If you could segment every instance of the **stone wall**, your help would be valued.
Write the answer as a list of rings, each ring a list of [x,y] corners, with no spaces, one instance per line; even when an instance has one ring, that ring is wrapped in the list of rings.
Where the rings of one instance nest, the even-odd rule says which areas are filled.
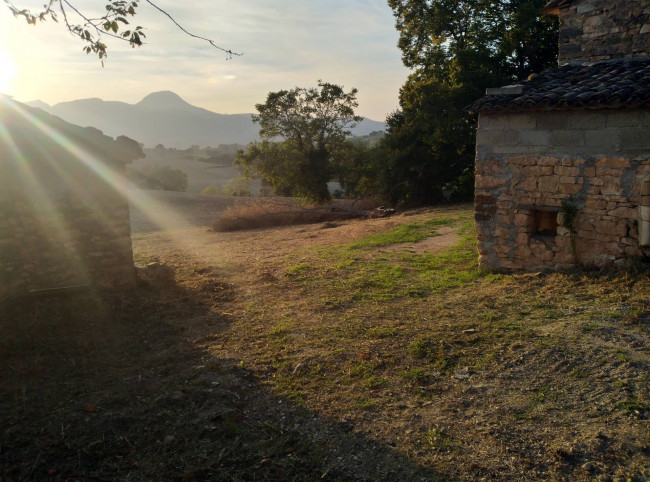
[[[588,60],[592,61],[626,57],[647,56],[650,51],[650,0],[576,0],[561,8],[559,12],[560,24],[559,49],[559,65],[579,60]]]
[[[650,110],[601,109],[601,110],[536,112],[517,114],[480,114],[477,136],[476,191],[476,224],[479,242],[480,265],[487,268],[507,270],[555,268],[566,268],[576,264],[601,266],[625,258],[643,255],[638,240],[639,207],[644,176],[650,173]],[[575,217],[570,225],[565,220],[575,209]]]
[[[0,181],[0,298],[24,294],[32,290],[58,288],[79,285],[92,285],[105,288],[130,288],[135,286],[136,281],[132,255],[128,200],[115,189],[112,184],[123,179],[124,165],[99,165],[103,177],[97,175],[96,169],[81,166],[77,161],[68,167],[45,162],[33,162],[20,170],[12,169],[10,164],[2,166]]]

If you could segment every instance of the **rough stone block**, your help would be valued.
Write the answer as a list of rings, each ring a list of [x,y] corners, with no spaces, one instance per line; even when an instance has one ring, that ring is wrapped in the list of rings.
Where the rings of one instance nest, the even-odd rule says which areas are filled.
[[[527,214],[516,214],[515,217],[514,221],[514,225],[520,227],[527,227],[531,224],[532,220],[532,216],[531,216]]]
[[[637,127],[642,125],[642,111],[639,109],[626,109],[622,110],[610,111],[607,116],[606,127],[613,127],[617,128],[622,127]]]
[[[585,145],[596,152],[609,153],[619,149],[620,140],[620,129],[615,129],[611,128],[611,129],[585,130]]]
[[[559,176],[541,176],[538,181],[538,188],[540,192],[547,193],[554,193],[558,192],[559,182]]]
[[[478,121],[478,129],[483,130],[498,130],[503,131],[507,127],[509,122],[507,115],[500,114],[496,113],[480,113]]]
[[[499,178],[491,176],[481,176],[475,179],[475,184],[476,188],[481,189],[491,189],[503,186],[505,185],[506,181],[504,178]]]
[[[580,192],[582,188],[582,186],[578,184],[560,184],[558,190],[559,193],[566,195],[574,195]]]
[[[601,198],[594,198],[590,197],[585,200],[585,207],[586,209],[597,210],[605,210],[607,207],[607,201]]]
[[[529,235],[524,232],[520,232],[518,235],[517,233],[516,242],[520,244],[525,245],[529,242]]]
[[[626,235],[627,233],[627,224],[622,222],[600,220],[595,226],[595,231],[603,236],[599,237],[602,241],[606,241],[608,236],[613,239],[617,239]]]
[[[601,129],[605,127],[606,117],[602,112],[593,111],[591,112],[587,112],[580,112],[579,114],[570,116],[567,121],[567,128],[580,130],[583,129]]]
[[[525,155],[527,156],[536,155],[541,155],[547,153],[548,150],[548,146],[535,146],[529,145],[521,144],[517,146],[510,146],[500,145],[492,146],[492,155],[497,156],[501,156],[505,157]]]
[[[494,159],[488,159],[476,163],[476,170],[478,174],[483,175],[489,175],[493,174],[499,165],[499,161]]]
[[[556,166],[554,169],[554,173],[559,175],[562,176],[578,176],[580,173],[580,168],[576,167]]]
[[[650,127],[650,110],[646,110],[648,109],[644,110],[642,117],[642,125],[645,127]]]
[[[545,130],[522,130],[520,134],[520,143],[525,146],[545,146],[549,145],[550,141],[550,132]]]
[[[556,166],[560,165],[561,162],[559,158],[554,156],[550,156],[546,155],[548,156],[541,156],[538,158],[537,165],[544,166]]]
[[[534,114],[516,113],[508,115],[508,127],[511,129],[522,130],[531,129],[535,129],[537,124],[537,116]]]
[[[479,160],[484,160],[489,158],[493,156],[494,153],[493,146],[489,145],[477,145],[476,150],[476,159]]]
[[[503,144],[508,145],[514,146],[520,144],[520,132],[521,131],[511,129],[503,131]]]
[[[478,129],[476,135],[476,142],[478,146],[483,145],[487,145],[502,144],[504,136],[504,130],[496,130]]]
[[[554,146],[583,146],[585,143],[585,137],[583,131],[573,130],[563,130],[559,131],[551,131],[550,144]]]
[[[608,215],[621,218],[634,219],[638,216],[638,210],[626,207],[618,207],[608,212]]]
[[[569,113],[566,111],[557,111],[553,112],[541,112],[537,114],[537,118],[536,127],[538,130],[561,131],[566,129]]]
[[[536,178],[532,177],[529,177],[515,184],[513,184],[513,189],[519,189],[530,192],[532,191],[536,191],[537,189],[537,182]]]
[[[474,201],[477,205],[480,204],[496,204],[496,198],[493,196],[478,194],[476,194],[475,197]]]
[[[620,139],[622,149],[625,151],[632,149],[647,149],[650,155],[650,128],[627,128],[621,130]]]
[[[628,168],[631,167],[630,159],[623,157],[601,157],[596,159],[595,165],[598,170],[598,175],[622,175],[621,171],[614,171],[614,169]],[[605,169],[613,169],[610,171]]]
[[[513,156],[507,159],[507,164],[510,166],[528,166],[535,165],[537,161],[538,157],[534,156]]]
[[[619,196],[623,194],[623,190],[621,188],[620,181],[621,180],[613,177],[604,177],[602,179],[603,183],[600,187],[600,193],[603,195],[614,195]]]

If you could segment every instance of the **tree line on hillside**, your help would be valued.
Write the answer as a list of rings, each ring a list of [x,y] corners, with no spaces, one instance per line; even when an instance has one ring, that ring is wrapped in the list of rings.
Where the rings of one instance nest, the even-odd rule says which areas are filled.
[[[168,148],[162,144],[158,144],[152,149],[143,149],[147,155],[153,155],[159,158],[165,158],[193,160],[215,164],[221,166],[228,166],[232,165],[238,151],[246,146],[235,143],[233,144],[220,144],[215,147],[208,146],[206,147],[201,147],[197,145],[193,145],[186,149]]]
[[[349,137],[350,130],[361,118],[355,115],[357,89],[347,92],[340,86],[320,81],[317,88],[298,88],[269,93],[265,103],[256,105],[255,122],[259,123],[261,140],[238,152],[235,162],[246,178],[257,177],[267,183],[277,195],[302,197],[319,203],[329,199],[328,181],[339,181],[346,196],[383,195],[392,204],[413,205],[472,199],[473,187],[476,117],[468,114],[464,107],[484,94],[486,88],[515,82],[554,65],[557,60],[558,19],[539,14],[546,0],[387,0],[395,15],[403,64],[413,70],[400,90],[400,108],[387,117],[387,133],[372,144],[356,141]]]

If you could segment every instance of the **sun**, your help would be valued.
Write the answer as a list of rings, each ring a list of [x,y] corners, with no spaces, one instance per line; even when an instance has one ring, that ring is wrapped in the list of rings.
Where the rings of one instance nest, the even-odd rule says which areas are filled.
[[[16,74],[16,69],[15,64],[11,56],[4,50],[0,49],[0,93],[10,94],[11,85],[14,78]]]

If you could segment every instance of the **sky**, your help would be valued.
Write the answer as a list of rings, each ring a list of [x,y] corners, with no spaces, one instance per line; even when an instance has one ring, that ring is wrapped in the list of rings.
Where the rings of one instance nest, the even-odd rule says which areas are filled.
[[[146,45],[134,49],[119,40],[108,39],[108,58],[103,69],[96,55],[82,53],[82,42],[69,34],[62,23],[46,22],[31,27],[21,18],[15,18],[4,4],[0,3],[0,91],[24,102],[38,99],[51,105],[64,101],[95,97],[105,100],[135,103],[151,92],[171,90],[191,104],[221,113],[247,113],[255,111],[255,104],[264,102],[269,92],[284,89],[315,86],[319,80],[358,89],[358,115],[381,121],[398,107],[399,90],[409,72],[402,64],[392,12],[385,0],[196,0],[186,2],[155,0],[156,4],[168,12],[185,28],[194,34],[214,40],[217,45],[244,55],[228,60],[226,55],[202,41],[188,37],[164,16],[144,2],[139,2],[139,14],[131,19],[131,24],[146,27]],[[100,0],[70,0],[75,7],[88,14],[106,4]],[[44,4],[43,0],[16,0],[13,5],[36,12]]]

